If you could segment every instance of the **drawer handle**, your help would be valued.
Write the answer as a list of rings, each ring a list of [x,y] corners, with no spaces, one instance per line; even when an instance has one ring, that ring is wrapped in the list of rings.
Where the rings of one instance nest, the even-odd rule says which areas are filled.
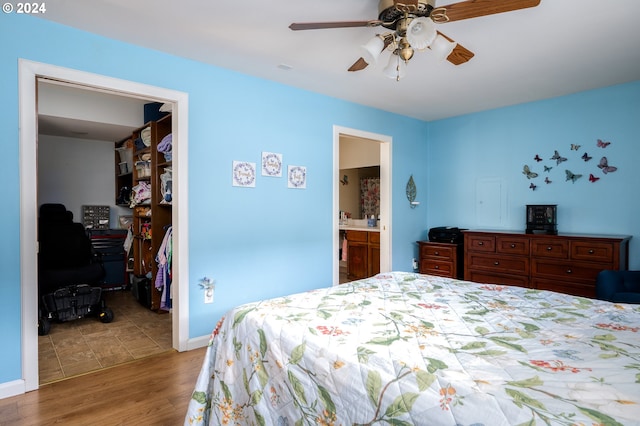
[[[572,270],[571,269],[567,269],[566,273],[567,271],[567,274],[571,274],[572,272]]]
[[[478,243],[479,246],[483,246],[484,244],[485,243],[481,241],[479,242]]]
[[[439,256],[439,252],[437,251],[435,252],[434,253],[435,256]]]
[[[496,266],[500,265],[499,264],[499,261],[495,261],[494,264]]]
[[[510,246],[511,248],[515,248],[516,246],[516,245],[512,243]]]
[[[438,270],[439,268],[438,264],[437,266],[436,264],[435,269]]]
[[[591,249],[587,252],[590,254],[594,254],[596,252],[592,249]]]
[[[552,246],[548,246],[546,249],[547,251],[551,251],[552,250]]]

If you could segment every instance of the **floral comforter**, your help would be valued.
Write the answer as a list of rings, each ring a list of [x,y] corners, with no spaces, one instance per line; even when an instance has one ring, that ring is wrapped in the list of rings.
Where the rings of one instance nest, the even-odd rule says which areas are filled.
[[[616,304],[526,288],[480,284],[418,274],[396,272],[342,285],[241,306],[225,314],[214,331],[185,419],[185,424],[238,425],[475,425],[640,425],[640,305]]]

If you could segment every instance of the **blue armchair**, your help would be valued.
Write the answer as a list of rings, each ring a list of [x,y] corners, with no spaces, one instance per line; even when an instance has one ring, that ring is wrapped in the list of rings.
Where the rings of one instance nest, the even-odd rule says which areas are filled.
[[[596,282],[596,297],[599,299],[619,303],[633,303],[640,304],[640,271],[628,271],[604,270],[598,274]]]

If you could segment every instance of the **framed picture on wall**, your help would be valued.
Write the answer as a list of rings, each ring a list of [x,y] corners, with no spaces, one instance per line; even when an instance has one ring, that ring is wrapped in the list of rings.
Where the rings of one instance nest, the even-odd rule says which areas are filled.
[[[233,161],[233,165],[232,176],[233,186],[242,187],[255,187],[256,179],[256,163],[240,161]]]
[[[262,152],[262,176],[278,177],[282,177],[282,154],[275,153],[269,152]]]
[[[301,189],[306,189],[307,173],[306,167],[302,166],[294,166],[290,165],[288,168],[288,188]]]

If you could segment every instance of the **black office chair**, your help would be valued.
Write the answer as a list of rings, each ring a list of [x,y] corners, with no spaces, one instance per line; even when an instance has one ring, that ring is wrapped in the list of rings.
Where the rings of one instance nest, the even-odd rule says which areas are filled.
[[[38,268],[39,310],[39,319],[38,330],[40,335],[46,335],[49,331],[53,319],[62,322],[82,318],[90,314],[97,313],[101,321],[107,323],[113,321],[113,312],[105,305],[99,285],[105,274],[100,258],[94,251],[89,238],[82,224],[73,222],[73,215],[61,204],[43,204],[40,208],[38,237],[39,243]]]

